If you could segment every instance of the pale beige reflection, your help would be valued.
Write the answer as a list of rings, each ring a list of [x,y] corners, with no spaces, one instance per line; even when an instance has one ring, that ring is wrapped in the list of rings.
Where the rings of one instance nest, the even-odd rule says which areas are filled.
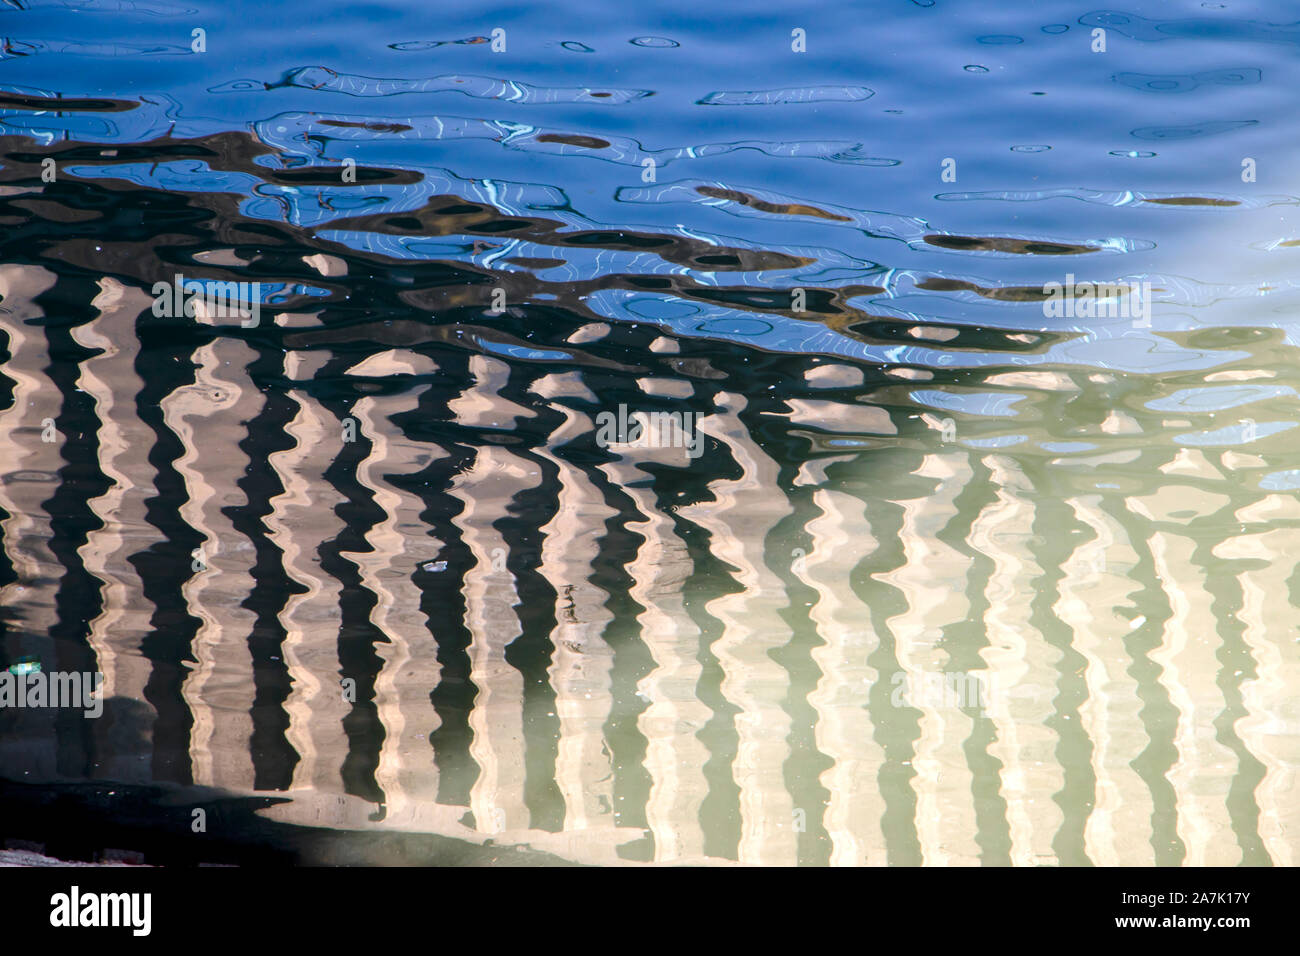
[[[529,845],[577,862],[623,864],[630,844],[643,844],[652,863],[798,863],[808,830],[824,833],[831,865],[884,865],[900,843],[915,842],[925,865],[986,863],[975,794],[997,792],[1012,864],[1055,864],[1068,820],[1083,815],[1083,853],[1096,865],[1154,864],[1159,781],[1144,760],[1163,747],[1186,864],[1235,865],[1244,861],[1232,799],[1258,806],[1258,835],[1271,862],[1293,866],[1300,857],[1300,645],[1292,584],[1300,551],[1296,497],[1258,490],[1259,449],[1218,455],[1176,447],[1121,492],[1068,483],[1082,473],[1099,478],[1142,457],[1153,423],[1136,410],[1108,414],[1097,428],[1113,442],[1091,455],[1043,460],[900,436],[901,416],[866,403],[794,398],[782,423],[882,438],[875,451],[804,461],[791,485],[746,422],[747,398],[647,376],[634,380],[647,398],[688,400],[722,470],[708,480],[706,501],[680,506],[667,499],[655,475],[703,466],[677,450],[612,446],[591,466],[561,449],[591,446],[597,395],[579,372],[529,374],[534,407],[505,396],[518,369],[482,354],[469,359],[470,383],[448,404],[459,425],[500,437],[468,448],[443,499],[471,566],[457,582],[464,620],[428,604],[417,574],[455,574],[412,477],[447,464],[453,449],[409,437],[395,419],[419,409],[429,384],[357,398],[342,417],[302,387],[289,388],[288,445],[266,460],[281,486],[262,522],[295,589],[279,612],[289,689],[286,738],[298,757],[284,804],[264,812],[275,819],[341,828],[433,832],[469,841]],[[194,720],[188,751],[197,784],[254,793],[250,590],[255,546],[230,517],[249,503],[239,483],[254,462],[242,446],[267,397],[248,382],[255,351],[237,338],[217,338],[194,350],[194,382],[161,398],[162,421],[184,451],[171,465],[185,486],[180,515],[202,542],[181,596],[199,624],[181,694]],[[135,783],[149,780],[152,664],[140,653],[154,614],[131,559],[162,540],[147,511],[160,479],[147,454],[159,437],[139,416],[136,319],[149,299],[106,278],[94,302],[98,315],[71,334],[90,350],[75,381],[93,399],[105,490],[86,503],[98,520],[78,554],[100,586],[103,609],[87,626],[110,695],[140,705],[140,739],[95,727],[106,776]],[[14,406],[0,412],[4,546],[18,579],[0,589],[0,602],[18,610],[10,647],[48,656],[62,566],[51,549],[48,499],[64,460],[61,436],[42,442],[42,422],[58,418],[63,400],[32,300],[54,282],[42,269],[0,268]],[[355,566],[380,642],[375,704],[384,733],[374,779],[385,795],[384,813],[346,789],[344,720],[351,711],[339,658],[342,582],[321,568],[321,553],[345,531],[330,473],[355,437],[355,479],[378,515],[343,559]],[[443,684],[438,639],[461,625],[468,633],[472,779],[466,806],[439,803],[444,786],[430,740],[441,724],[429,695]],[[542,721],[507,650],[529,622],[525,584],[555,593],[546,679],[556,709]],[[32,711],[5,740],[4,763],[36,780],[56,778],[57,728],[50,717]],[[610,727],[624,714],[643,742],[644,807],[625,805]],[[910,773],[894,773],[916,807],[902,834],[886,831],[887,739],[910,752]],[[710,832],[708,763],[731,777],[740,831],[730,847]],[[364,358],[347,371],[355,379],[441,373],[423,353],[394,349]],[[553,746],[556,833],[538,823],[528,758],[532,746]],[[927,696],[931,677],[968,669],[983,681],[982,709]],[[520,501],[546,484],[554,499],[529,554],[519,550]],[[632,543],[617,570],[631,581],[626,597],[594,582],[615,528]],[[1049,371],[1005,373],[1002,386],[1068,394],[1068,376]],[[796,738],[814,741],[817,783],[789,779]],[[334,353],[285,353],[288,380],[308,381]],[[1060,805],[1068,771],[1094,777],[1090,809]],[[621,681],[614,633],[645,651],[637,681]],[[872,666],[891,649],[911,693],[907,712],[891,703],[897,675]],[[542,408],[556,422],[540,447],[512,443]],[[836,364],[809,376],[814,386],[854,387],[858,370]],[[1226,639],[1238,633],[1254,672],[1234,674],[1222,659]],[[729,720],[735,751],[711,753],[703,731]],[[810,544],[806,555],[778,545],[794,516]],[[1224,739],[1223,716],[1235,706],[1241,754]],[[900,487],[872,484],[884,464],[902,465]],[[1157,646],[1139,662],[1132,636],[1149,627]],[[1232,788],[1258,765],[1264,776],[1250,797]],[[784,653],[796,640],[811,648],[797,674]],[[1066,682],[1085,688],[1074,714],[1062,708]],[[991,726],[983,762],[973,765],[970,742]],[[717,580],[704,580],[692,548],[706,548]],[[1059,515],[1073,520],[1072,535],[1044,541]],[[711,707],[701,687],[711,668],[721,679]],[[796,792],[824,791],[825,805],[801,806]],[[862,582],[891,599],[887,613],[869,601]],[[1196,522],[1218,521],[1223,534],[1208,542]],[[956,635],[978,635],[962,665]],[[1158,622],[1138,614],[1138,603],[1164,608]],[[614,618],[621,597],[634,605],[628,621]],[[556,740],[541,740],[532,726],[555,727]]]
[[[0,607],[21,610],[12,626],[17,636],[8,638],[11,653],[50,659],[55,646],[48,634],[58,619],[54,598],[64,569],[49,545],[53,536],[51,517],[42,505],[55,489],[57,473],[65,464],[61,449],[65,439],[54,426],[62,405],[62,393],[48,375],[50,356],[46,338],[39,327],[27,323],[43,314],[33,299],[53,286],[56,278],[44,269],[0,264],[0,327],[8,338],[9,358],[2,371],[14,381],[12,406],[0,412],[0,457],[4,473],[0,482],[0,506],[9,516],[0,520],[4,545],[16,579],[0,587]],[[19,778],[49,779],[56,774],[56,712],[45,709],[22,709],[12,716],[13,732],[5,737],[2,753],[5,772]]]

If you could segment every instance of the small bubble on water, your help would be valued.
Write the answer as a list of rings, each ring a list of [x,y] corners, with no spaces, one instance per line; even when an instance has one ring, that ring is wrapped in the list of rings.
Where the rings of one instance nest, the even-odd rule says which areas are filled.
[[[661,37],[644,36],[634,38],[629,41],[631,44],[644,47],[657,48],[673,48],[681,46],[678,42],[670,39]]]

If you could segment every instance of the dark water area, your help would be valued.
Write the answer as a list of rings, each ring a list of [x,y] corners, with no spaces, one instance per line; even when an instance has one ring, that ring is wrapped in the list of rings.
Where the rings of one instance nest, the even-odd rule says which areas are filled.
[[[101,708],[0,706],[0,779],[16,786],[223,795],[273,824],[341,833],[382,862],[394,835],[527,850],[575,863],[1294,865],[1300,847],[1300,501],[1296,436],[1300,307],[1296,97],[1300,25],[1276,5],[1185,2],[1098,9],[1060,3],[897,2],[752,10],[741,4],[455,8],[426,4],[215,4],[140,0],[14,0],[0,19],[0,674],[102,674]]]

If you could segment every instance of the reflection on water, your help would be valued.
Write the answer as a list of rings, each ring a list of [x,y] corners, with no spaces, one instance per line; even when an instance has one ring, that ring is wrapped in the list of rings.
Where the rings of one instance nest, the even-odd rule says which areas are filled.
[[[941,141],[918,158],[918,128],[863,136],[862,127],[943,99],[858,68],[677,75],[690,36],[618,38],[635,69],[568,75],[491,53],[489,22],[466,25],[467,39],[382,40],[382,65],[301,66],[309,53],[287,49],[265,74],[229,59],[205,67],[200,92],[119,93],[89,80],[51,88],[0,76],[0,472],[0,664],[105,673],[105,715],[97,721],[55,709],[0,709],[0,774],[9,779],[187,783],[292,797],[265,814],[294,823],[520,843],[577,861],[857,864],[1296,864],[1300,845],[1299,471],[1292,453],[1299,379],[1290,184],[1241,179],[1241,155],[1281,164],[1288,117],[1263,99],[1244,121],[1225,98],[1151,112],[1164,93],[1216,98],[1288,83],[1267,44],[1294,42],[1294,29],[1230,19],[1173,21],[1077,11],[1067,17],[1084,59],[1092,26],[1111,26],[1130,46],[1072,92],[1109,85],[1108,135],[1027,120],[1020,139],[968,123],[1000,168],[940,181],[940,156],[977,167],[970,145]],[[1073,276],[1100,283],[1150,283],[1154,305],[1146,318],[1045,319],[1043,284]],[[598,439],[598,417],[620,409],[697,415],[702,449]],[[5,57],[146,59],[190,50],[106,37],[57,40],[6,41]],[[190,316],[158,314],[154,289],[179,277],[242,284],[243,313],[225,312],[206,294]],[[969,62],[1014,63],[1012,36],[971,33],[943,58],[949,83],[985,83]],[[1187,71],[1188,52],[1154,50],[1168,38],[1223,45],[1224,69]],[[575,27],[546,57],[612,56]],[[226,103],[242,120],[202,119],[180,103]],[[1025,49],[1073,34],[1034,25]],[[667,129],[636,117],[650,108],[673,111]],[[1211,159],[1228,172],[1187,175]]]

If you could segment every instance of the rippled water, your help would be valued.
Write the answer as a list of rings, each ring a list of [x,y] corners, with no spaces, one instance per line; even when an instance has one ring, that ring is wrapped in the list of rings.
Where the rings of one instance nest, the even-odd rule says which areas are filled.
[[[320,827],[421,832],[534,847],[577,861],[881,864],[1289,864],[1300,848],[1299,456],[1294,455],[1300,321],[1294,100],[1300,27],[1252,3],[1176,3],[1137,11],[916,1],[756,12],[738,4],[440,10],[421,4],[197,5],[190,0],[22,0],[0,10],[0,605],[0,665],[105,674],[105,714],[0,708],[0,775],[11,780],[157,782],[290,797],[267,815]],[[1070,281],[1151,285],[1147,317],[1048,318],[1042,288]],[[205,303],[193,317],[157,315],[157,294],[178,276],[255,288],[257,324]],[[698,414],[697,449],[601,439],[602,414]]]

